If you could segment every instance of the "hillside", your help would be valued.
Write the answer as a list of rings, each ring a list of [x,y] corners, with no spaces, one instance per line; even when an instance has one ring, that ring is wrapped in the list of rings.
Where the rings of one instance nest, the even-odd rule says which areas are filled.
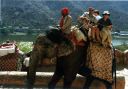
[[[27,26],[33,28],[40,28],[46,30],[49,25],[54,25],[58,23],[58,20],[60,16],[60,11],[62,7],[69,7],[72,15],[74,24],[78,23],[77,22],[77,17],[83,13],[83,12],[87,10],[88,7],[92,6],[97,9],[103,12],[103,10],[109,10],[111,13],[111,17],[113,24],[113,30],[117,30],[115,31],[122,30],[127,30],[128,28],[128,24],[127,26],[128,20],[128,14],[127,10],[128,10],[127,4],[128,6],[128,1],[55,1],[37,0],[3,0],[2,3],[2,18],[3,22],[5,25],[20,26]]]

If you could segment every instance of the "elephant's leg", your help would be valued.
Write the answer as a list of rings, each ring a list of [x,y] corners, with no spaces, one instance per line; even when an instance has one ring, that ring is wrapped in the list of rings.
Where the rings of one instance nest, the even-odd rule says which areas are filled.
[[[88,44],[87,42],[85,48],[84,46],[84,51],[80,53],[82,55],[80,56],[82,61],[80,65],[80,67],[78,73],[79,74],[85,77],[91,74],[91,70],[85,66],[87,61],[86,62],[87,58],[86,60],[87,56],[87,52]]]
[[[72,84],[75,79],[80,67],[80,64],[73,66],[71,66],[65,69],[64,74],[64,89],[70,89]]]
[[[104,85],[105,83],[106,89],[112,89],[112,84],[106,81],[103,81]]]
[[[67,69],[67,73],[64,74],[64,84],[63,88],[66,89],[70,89],[72,84],[72,83],[76,77],[77,73],[76,71],[76,73],[72,73],[70,70],[70,73]]]
[[[91,70],[88,68],[84,66],[81,66],[78,72],[78,74],[79,74],[85,77],[89,76],[91,74]]]
[[[57,59],[56,68],[53,76],[48,85],[48,88],[50,89],[54,89],[58,81],[62,78],[63,74],[63,60],[61,59]]]
[[[72,83],[76,77],[77,74],[81,66],[81,65],[84,61],[83,57],[85,56],[84,53],[85,48],[81,46],[77,46],[77,49],[74,53],[67,57],[67,60],[65,57],[64,66],[64,88],[71,88]]]
[[[48,89],[54,89],[58,81],[62,78],[63,74],[59,73],[58,75],[58,73],[54,73],[54,74],[48,85]]]
[[[35,52],[31,55],[29,65],[29,69],[27,73],[27,87],[29,87],[30,88],[31,86],[32,88],[35,82],[36,70],[38,63],[39,59],[39,55],[41,55],[37,52]]]
[[[94,77],[90,75],[86,77],[86,81],[84,85],[83,89],[89,89],[89,86],[90,88],[92,81],[93,83]]]

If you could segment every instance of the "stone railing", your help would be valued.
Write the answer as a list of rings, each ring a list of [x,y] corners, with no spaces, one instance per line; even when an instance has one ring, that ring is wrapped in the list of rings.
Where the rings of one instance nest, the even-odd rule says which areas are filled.
[[[2,71],[4,72],[0,72],[0,87],[8,87],[6,86],[15,87],[25,87],[26,72],[22,72],[10,71]],[[35,87],[38,87],[43,88],[41,87],[47,88],[48,83],[50,80],[53,74],[53,72],[37,72],[36,75],[37,76],[36,79]],[[83,77],[79,75],[77,75],[77,77],[73,83],[72,87],[79,89],[82,88],[84,83],[86,79]],[[116,89],[124,89],[125,85],[125,80],[124,76],[119,73],[117,73],[117,82],[116,86],[117,84],[116,88],[117,87]],[[103,84],[102,84],[98,81],[94,81],[91,87],[93,87],[90,89],[96,89],[97,85],[100,85],[101,88],[99,89],[105,89]],[[57,85],[57,87],[62,87],[62,78]],[[114,86],[113,84],[113,89],[115,89]]]

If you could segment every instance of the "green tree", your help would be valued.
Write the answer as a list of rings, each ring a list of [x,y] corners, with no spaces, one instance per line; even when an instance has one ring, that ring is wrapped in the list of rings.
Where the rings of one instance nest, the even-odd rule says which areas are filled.
[[[32,35],[33,31],[31,29],[27,29],[27,35]]]
[[[1,34],[4,35],[8,35],[10,32],[8,28],[7,27],[3,27],[2,29],[1,27]]]

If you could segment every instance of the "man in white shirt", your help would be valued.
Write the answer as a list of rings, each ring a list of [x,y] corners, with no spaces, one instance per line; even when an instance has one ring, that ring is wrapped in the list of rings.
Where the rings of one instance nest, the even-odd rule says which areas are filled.
[[[86,17],[90,20],[90,24],[94,25],[98,22],[97,21],[94,15],[94,8],[93,7],[89,7],[88,10],[88,12],[84,12],[84,14],[80,17]]]
[[[88,10],[88,12],[84,12],[84,14],[80,17],[87,17],[90,21],[89,27],[90,29],[88,33],[89,37],[90,40],[95,41],[100,41],[99,34],[99,29],[95,26],[97,26],[97,23],[100,18],[101,17],[97,15],[96,17],[94,11],[95,11],[93,7],[89,7]]]
[[[99,10],[94,10],[94,15],[98,22],[102,17],[100,15]]]

